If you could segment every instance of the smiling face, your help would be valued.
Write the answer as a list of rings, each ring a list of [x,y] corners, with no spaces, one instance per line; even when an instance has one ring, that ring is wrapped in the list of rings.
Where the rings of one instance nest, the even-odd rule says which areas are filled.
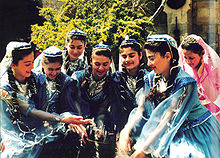
[[[182,50],[184,59],[187,64],[191,67],[195,69],[196,68],[197,68],[202,58],[202,55],[197,54],[199,53],[194,53],[193,51],[184,49]]]
[[[167,52],[164,57],[159,54],[161,53],[157,52],[153,52],[148,49],[144,50],[146,51],[146,55],[148,60],[148,63],[147,63],[149,67],[151,67],[152,71],[153,69],[156,74],[161,74],[166,78],[170,77],[169,76],[170,64],[171,57],[170,52]]]
[[[92,62],[91,60],[92,70],[92,74],[95,80],[101,80],[106,74],[109,70],[111,62],[110,58],[107,57],[103,55],[96,55],[95,52],[92,56]]]
[[[80,40],[69,40],[66,44],[66,48],[68,52],[69,58],[70,56],[70,61],[74,61],[75,60],[84,52],[86,45],[86,43],[84,41]]]
[[[61,66],[60,62],[53,62],[55,63],[42,64],[42,66],[47,77],[51,80],[55,79],[60,73],[61,71]]]
[[[12,63],[11,68],[12,66],[13,73],[15,77],[19,82],[22,82],[26,79],[24,78],[30,77],[31,73],[31,71],[33,68],[34,57],[34,53],[32,52],[26,56],[23,57],[23,59],[19,60],[17,64]]]
[[[140,64],[140,61],[142,57],[142,52],[140,52],[140,56],[137,51],[135,51],[130,47],[126,47],[128,48],[123,48],[119,51],[121,51],[120,55],[122,64],[127,70],[129,72],[133,71],[137,72],[139,64]]]

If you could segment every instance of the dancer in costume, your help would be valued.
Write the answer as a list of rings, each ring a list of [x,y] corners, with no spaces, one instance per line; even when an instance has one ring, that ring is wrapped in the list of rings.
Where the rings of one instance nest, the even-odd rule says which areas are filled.
[[[184,70],[185,71],[191,75],[197,82],[199,98],[202,104],[210,110],[217,118],[220,123],[220,103],[217,103],[217,105],[214,103],[219,96],[220,92],[220,59],[216,52],[208,45],[207,45],[201,37],[193,34],[188,36],[184,39],[179,47],[180,59],[180,63]]]
[[[116,91],[118,98],[120,101],[121,108],[122,114],[119,114],[118,124],[117,126],[119,132],[124,126],[128,119],[128,116],[131,111],[135,106],[134,105],[135,96],[138,91],[144,86],[144,76],[149,72],[145,69],[145,65],[142,59],[142,51],[140,43],[139,43],[134,39],[129,39],[127,35],[124,41],[123,40],[119,48],[120,52],[120,63],[122,63],[122,71],[119,71],[112,74],[112,76],[117,85]]]
[[[92,121],[88,120],[84,120],[81,116],[68,115],[67,117],[61,115],[49,113],[35,108],[35,105],[42,105],[42,103],[38,97],[38,92],[42,87],[39,86],[41,76],[36,77],[36,74],[31,71],[33,67],[34,55],[30,44],[23,42],[15,42],[17,41],[8,43],[6,50],[6,54],[4,58],[1,63],[1,67],[2,69],[0,90],[1,94],[0,108],[1,116],[1,144],[4,144],[4,150],[0,152],[1,157],[28,157],[38,157],[45,143],[53,140],[49,139],[52,134],[59,131],[64,127],[64,123],[71,124],[69,125],[85,124]]]
[[[218,157],[220,154],[220,126],[217,120],[208,109],[203,106],[198,98],[197,85],[195,80],[178,66],[179,55],[178,52],[176,42],[173,38],[168,35],[152,35],[148,37],[144,47],[148,61],[148,66],[150,66],[153,71],[149,73],[145,81],[145,86],[140,90],[136,96],[136,100],[138,107],[131,112],[129,116],[129,120],[120,135],[119,146],[118,145],[120,151],[125,153],[131,149],[130,140],[132,131],[136,137],[132,138],[136,141],[133,149],[134,151],[131,155],[132,158],[139,158],[144,157],[148,154],[154,157],[191,157],[198,158],[202,157],[209,158]]]
[[[66,36],[66,41],[65,46],[66,50],[64,51],[63,52],[63,60],[64,60],[62,68],[62,72],[70,76],[76,71],[82,70],[88,66],[87,53],[85,50],[87,44],[86,41],[86,33],[76,28],[76,29],[69,31]],[[42,66],[41,63],[42,57],[43,55],[41,54],[35,59],[34,64],[34,71],[38,72],[41,71]]]
[[[87,126],[88,136],[90,140],[86,144],[85,148],[81,152],[80,157],[84,158],[85,157],[114,157],[115,147],[115,132],[114,125],[112,116],[112,112],[114,108],[113,106],[117,106],[116,100],[114,98],[114,92],[112,84],[113,83],[109,71],[112,60],[111,49],[106,45],[100,43],[94,47],[92,51],[91,62],[91,66],[87,69],[75,72],[72,77],[77,80],[77,84],[79,89],[77,101],[81,108],[80,116],[81,115],[86,118],[93,118],[95,123],[96,124],[91,124]]]
[[[74,73],[73,72],[81,70],[87,67],[88,65],[88,56],[86,51],[85,50],[87,44],[86,41],[86,33],[78,29],[74,29],[67,33],[66,42],[66,46],[65,44],[66,50],[64,54],[64,59],[63,72],[70,76]]]
[[[39,99],[45,101],[41,106],[37,106],[36,108],[52,113],[67,115],[73,114],[77,115],[79,111],[77,107],[76,107],[74,103],[77,91],[76,82],[67,75],[60,71],[63,63],[62,51],[58,47],[52,46],[43,51],[42,56],[42,68],[41,72],[45,74],[45,76],[41,78],[40,83],[41,89],[38,93]],[[68,157],[72,155],[77,155],[78,151],[77,146],[79,146],[79,139],[83,138],[87,136],[85,131],[85,127],[81,125],[72,125],[68,127],[63,135],[62,133],[54,134],[57,137],[55,141],[45,144],[43,151],[41,153],[40,157],[44,156],[44,157],[48,156],[52,157]],[[77,133],[85,134],[79,137]],[[71,127],[76,133],[72,132]]]

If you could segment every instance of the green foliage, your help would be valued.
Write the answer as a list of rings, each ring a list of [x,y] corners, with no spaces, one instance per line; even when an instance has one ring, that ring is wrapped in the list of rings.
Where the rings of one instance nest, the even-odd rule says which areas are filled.
[[[33,36],[32,37],[32,41],[36,44],[40,46],[40,48],[45,49],[50,46],[53,45],[63,49],[66,36],[66,33],[75,28],[82,30],[87,33],[88,52],[92,49],[92,47],[102,41],[106,44],[110,45],[112,49],[116,51],[122,41],[128,34],[130,38],[134,38],[143,44],[147,37],[147,36],[152,29],[153,23],[149,21],[149,18],[139,11],[139,7],[143,5],[144,2],[140,1],[141,3],[137,4],[137,2],[133,0],[112,0],[106,0],[102,1],[98,0],[66,0],[60,9],[57,11],[51,8],[41,8],[40,15],[44,17],[46,20],[42,26],[34,25],[32,27]]]

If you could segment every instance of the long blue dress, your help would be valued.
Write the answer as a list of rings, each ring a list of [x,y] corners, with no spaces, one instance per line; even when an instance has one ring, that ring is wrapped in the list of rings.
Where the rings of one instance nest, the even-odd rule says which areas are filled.
[[[118,104],[114,94],[115,90],[113,90],[113,82],[108,73],[104,78],[99,81],[95,81],[93,78],[90,70],[85,69],[83,70],[74,72],[72,76],[77,81],[77,85],[79,89],[78,96],[76,101],[80,108],[79,114],[86,118],[93,118],[96,125],[95,129],[93,125],[86,127],[91,127],[87,131],[89,138],[95,141],[95,143],[91,142],[87,142],[85,150],[82,150],[80,157],[95,157],[99,155],[102,157],[114,157],[115,147],[115,137],[114,139],[116,129],[115,124],[116,121],[114,117],[113,113],[120,112],[116,110]],[[104,140],[100,140],[96,137],[94,132],[96,128],[104,130],[108,133]],[[105,141],[102,143],[96,143],[101,141]]]
[[[154,79],[155,73],[152,71],[147,77],[145,81],[145,86],[137,93],[136,99],[138,107],[133,110],[129,116],[129,120],[126,126],[134,120],[139,117],[132,131],[135,133],[137,142],[134,146],[136,150],[142,150],[155,156],[162,156],[175,158],[179,157],[208,158],[216,158],[220,156],[220,126],[216,118],[203,106],[201,104],[198,97],[196,81],[180,68],[178,68],[178,73],[174,81],[171,93],[168,97],[157,105],[147,100],[143,101],[141,98],[149,93],[150,88],[154,85]],[[138,115],[140,111],[144,112],[142,116]]]
[[[46,78],[46,76],[39,73],[38,76],[44,76],[39,78],[38,86],[41,87],[38,92],[38,100],[36,100],[36,108],[47,112],[55,114],[59,114],[64,117],[69,117],[67,116],[73,114],[77,115],[79,112],[79,107],[75,106],[75,100],[77,95],[77,91],[76,82],[71,78],[65,74],[61,72],[54,80],[50,80]],[[52,141],[46,143],[40,155],[40,157],[49,157],[47,156],[56,157],[69,157],[72,155],[76,155],[78,151],[77,150],[76,145],[81,142],[77,141],[80,139],[78,135],[77,134],[72,132],[71,128],[67,126],[64,126],[61,131],[54,133],[51,137]]]
[[[59,127],[59,123],[51,123],[45,124],[45,121],[38,120],[28,116],[31,109],[35,108],[35,104],[38,96],[36,94],[30,97],[29,95],[24,95],[19,90],[17,93],[17,97],[27,103],[29,106],[26,111],[21,113],[20,117],[16,117],[15,107],[7,101],[11,101],[12,88],[8,81],[8,77],[7,72],[1,79],[1,86],[0,84],[1,94],[0,110],[1,116],[1,142],[3,142],[5,146],[5,150],[0,153],[0,157],[3,158],[33,158],[37,157],[41,151],[44,143],[54,140],[50,138],[54,132],[59,131],[60,125]],[[36,81],[36,93],[41,87],[37,87],[39,79],[43,76],[37,76],[33,73],[34,77]],[[27,89],[25,84],[20,86],[24,86],[23,90]],[[9,93],[4,93],[6,91]]]

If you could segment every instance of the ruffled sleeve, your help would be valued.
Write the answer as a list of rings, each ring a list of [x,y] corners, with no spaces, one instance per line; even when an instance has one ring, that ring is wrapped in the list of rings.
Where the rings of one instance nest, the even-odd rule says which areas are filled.
[[[157,156],[163,156],[165,155],[172,140],[176,134],[178,130],[188,116],[191,110],[195,104],[199,104],[199,101],[193,97],[193,96],[197,95],[197,91],[193,90],[197,88],[195,83],[193,83],[184,86],[178,90],[172,95],[160,103],[152,112],[148,120],[144,125],[141,132],[140,137],[139,137],[135,146],[135,149],[144,151],[147,153],[152,153]],[[148,105],[149,106],[153,106],[150,102],[146,102],[145,105],[145,109],[149,109]]]
[[[216,100],[219,95],[220,91],[219,78],[220,80],[218,73],[218,68],[210,66],[206,64],[205,63],[204,69],[200,78],[197,79],[198,89],[198,90],[200,94],[201,95],[207,99],[208,99],[213,102],[214,101]]]

